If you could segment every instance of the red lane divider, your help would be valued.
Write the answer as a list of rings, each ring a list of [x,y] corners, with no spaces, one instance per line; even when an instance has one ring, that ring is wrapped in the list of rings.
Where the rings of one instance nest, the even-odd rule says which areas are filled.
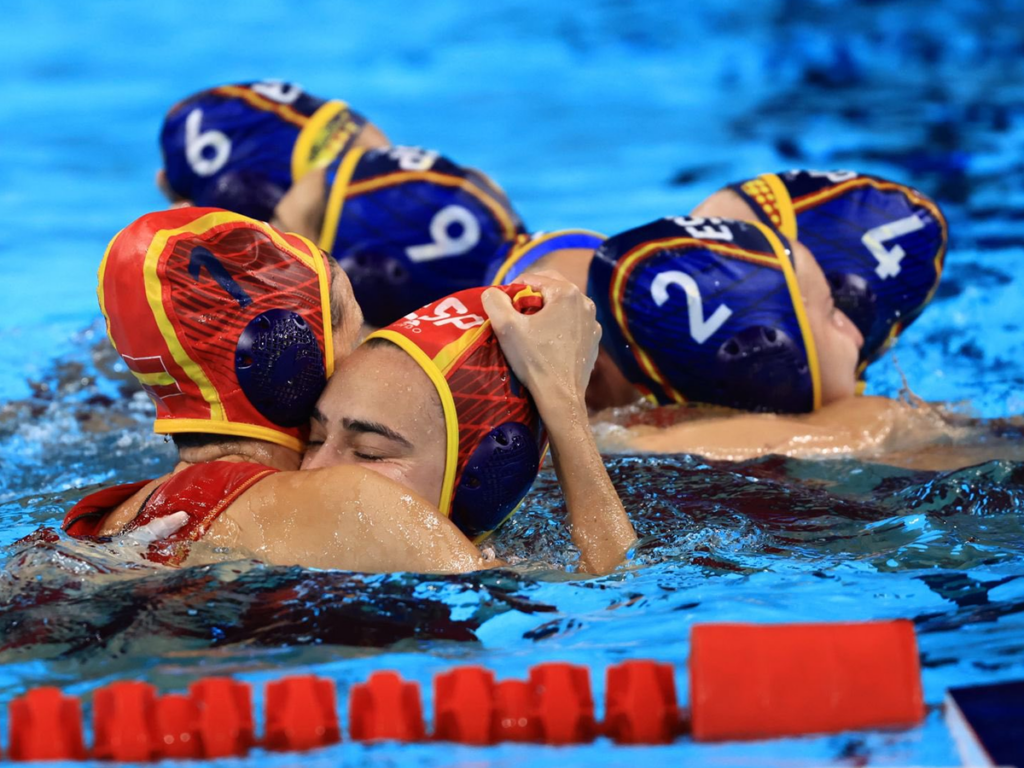
[[[920,723],[925,716],[916,642],[912,622],[902,620],[853,624],[748,625],[738,624],[702,625],[692,629],[690,662],[692,730],[696,740],[755,739],[871,728],[906,728]]]
[[[350,693],[349,720],[351,736],[354,740],[363,741],[393,740],[407,742],[424,741],[425,733],[419,687],[416,682],[406,682],[395,672],[374,672],[366,683],[354,685]]]
[[[496,711],[494,673],[477,665],[455,669],[434,677],[434,739],[481,746],[494,744],[498,739],[498,727]]]
[[[203,758],[211,758],[246,755],[254,743],[254,732],[250,685],[227,678],[210,678],[192,684],[189,688],[189,694],[198,714],[196,731],[199,743],[199,755]]]
[[[495,712],[494,710],[496,741],[507,742],[538,743],[542,741],[541,728],[535,709],[533,688],[529,682],[514,680],[508,680],[496,684],[494,691]]]
[[[606,701],[604,727],[605,733],[619,744],[668,744],[680,733],[680,711],[677,703],[673,669],[670,665],[651,661],[633,660],[608,668],[606,674]]]
[[[543,743],[553,745],[566,745],[592,741],[596,734],[593,699],[591,693],[588,668],[562,663],[547,663],[531,667],[528,680],[534,689],[535,705]]]
[[[845,624],[757,625],[729,624],[696,626],[691,634],[689,723],[695,740],[750,739],[873,728],[905,728],[921,723],[924,713],[916,639],[910,621]],[[492,671],[476,666],[457,668],[434,677],[434,740],[484,746],[508,741],[562,745],[588,743],[601,733],[619,744],[668,744],[684,731],[684,714],[678,705],[672,666],[654,661],[631,660],[606,669],[605,721],[596,723],[588,668],[562,662],[532,666],[527,680],[496,681]],[[251,686],[226,678],[210,678],[191,684],[188,693],[158,696],[154,687],[144,682],[119,682],[98,689],[93,696],[93,758],[124,762],[245,756],[255,744]],[[339,743],[341,735],[334,682],[312,676],[291,676],[266,685],[263,748],[276,751],[303,751]],[[80,701],[45,686],[29,691],[9,704],[9,759],[17,761],[86,759]],[[419,685],[382,670],[349,691],[349,727],[352,740],[419,742],[427,740]]]
[[[199,758],[203,756],[202,747],[198,737],[199,710],[197,706],[189,696],[178,694],[169,694],[159,698],[155,704],[154,736],[157,744],[159,758],[180,759]]]
[[[339,721],[335,701],[335,689],[333,681],[312,676],[295,676],[268,684],[266,688],[264,747],[276,751],[303,751],[336,743],[341,740]]]
[[[160,750],[156,735],[156,689],[150,684],[139,682],[118,682],[97,690],[93,700],[93,720],[94,742],[92,754],[96,759],[126,762],[141,762],[159,758]]]
[[[53,687],[42,687],[29,691],[24,695],[12,701],[9,707],[9,758],[19,761],[54,760],[83,760],[86,756],[83,738],[81,710],[78,699],[66,696],[58,689]]]

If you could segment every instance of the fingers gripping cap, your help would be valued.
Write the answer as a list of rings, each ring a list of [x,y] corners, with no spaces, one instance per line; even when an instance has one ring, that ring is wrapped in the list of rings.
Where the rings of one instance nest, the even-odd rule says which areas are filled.
[[[536,477],[547,440],[540,417],[527,391],[521,386],[503,355],[480,300],[486,287],[462,291],[432,303],[367,338],[386,338],[408,353],[430,378],[440,396],[446,424],[447,452],[439,508],[468,536],[478,541],[496,529],[519,505]],[[541,295],[523,284],[498,288],[507,294],[520,312],[532,313],[541,307]]]
[[[730,187],[739,193],[763,221],[782,222],[781,232],[802,242],[814,255],[829,280],[837,306],[856,324],[866,341],[860,355],[864,362],[877,358],[921,312],[933,296],[942,274],[948,237],[947,224],[941,209],[927,196],[905,185],[851,171],[825,171],[797,170],[765,175]],[[787,232],[786,222],[792,222]]]
[[[661,403],[700,402],[756,411],[808,412],[820,403],[820,381],[815,350],[786,241],[764,225],[717,219],[675,217],[659,220],[609,239],[596,253],[590,269],[589,295],[594,299],[605,335],[603,344],[629,380]]]
[[[328,258],[307,239],[278,232],[266,224],[217,209],[187,208],[146,214],[113,238],[100,269],[99,299],[113,345],[156,405],[155,432],[165,434],[192,432],[228,435],[266,440],[301,451],[311,410],[333,369]]]

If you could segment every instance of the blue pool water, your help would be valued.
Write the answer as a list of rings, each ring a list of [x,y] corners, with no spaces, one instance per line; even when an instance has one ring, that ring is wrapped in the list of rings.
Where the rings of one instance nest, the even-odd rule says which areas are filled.
[[[313,93],[346,98],[399,142],[434,146],[498,179],[533,229],[578,225],[611,232],[690,207],[725,181],[791,166],[852,167],[910,181],[942,202],[951,223],[951,252],[938,298],[896,346],[896,357],[872,368],[869,391],[895,397],[903,381],[926,400],[958,402],[973,415],[998,420],[1024,412],[1024,342],[1020,306],[1024,275],[1024,41],[1024,2],[791,2],[560,2],[337,3],[71,3],[5,2],[0,49],[0,258],[5,302],[0,317],[0,547],[0,703],[33,685],[55,684],[85,698],[108,681],[143,677],[171,691],[202,675],[232,674],[255,683],[298,671],[332,677],[342,692],[377,668],[393,668],[428,687],[432,674],[460,663],[482,663],[511,678],[542,660],[563,660],[590,665],[600,701],[604,667],[626,658],[651,657],[675,663],[684,701],[689,628],[697,622],[911,618],[918,627],[927,703],[936,705],[948,686],[1024,677],[1024,465],[1002,460],[944,475],[848,461],[817,462],[773,459],[734,465],[684,457],[610,459],[610,468],[643,537],[631,567],[603,579],[575,579],[557,491],[546,473],[523,512],[493,543],[516,567],[499,573],[458,577],[375,576],[270,568],[248,561],[174,571],[120,567],[117,553],[79,544],[16,541],[58,518],[88,485],[159,474],[169,466],[171,450],[147,431],[148,404],[121,392],[117,372],[96,365],[95,270],[107,240],[135,216],[162,204],[151,182],[159,161],[155,138],[163,112],[176,98],[212,84],[277,76],[299,80]],[[752,744],[699,746],[685,739],[667,748],[621,751],[602,742],[570,752],[517,745],[480,750],[444,745],[331,748],[302,762],[414,765],[664,762],[714,765],[911,764],[955,764],[954,748],[934,709],[923,727],[903,733],[866,733]],[[265,765],[291,765],[293,756],[263,756]]]

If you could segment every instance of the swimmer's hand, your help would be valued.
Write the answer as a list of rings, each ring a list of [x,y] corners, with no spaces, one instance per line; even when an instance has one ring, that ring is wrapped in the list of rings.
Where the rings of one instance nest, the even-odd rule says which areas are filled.
[[[482,299],[500,345],[516,375],[530,391],[548,431],[555,470],[565,496],[570,533],[581,554],[581,565],[590,572],[604,574],[619,566],[637,537],[609,478],[590,429],[585,401],[586,386],[596,360],[601,333],[593,302],[576,286],[555,273],[534,273],[517,280],[541,291],[545,306],[533,315],[522,315],[515,310],[508,295],[496,290],[484,292]]]
[[[119,536],[121,542],[141,546],[147,546],[157,541],[169,538],[187,524],[190,518],[186,512],[180,511],[169,515],[157,518],[146,524]]]
[[[524,315],[515,310],[509,295],[495,289],[484,292],[482,301],[502,350],[515,373],[534,397],[544,418],[545,401],[569,398],[582,401],[598,352],[602,329],[596,320],[596,306],[579,288],[554,271],[544,271],[525,275],[515,281],[529,285],[543,294],[544,306],[533,315]]]

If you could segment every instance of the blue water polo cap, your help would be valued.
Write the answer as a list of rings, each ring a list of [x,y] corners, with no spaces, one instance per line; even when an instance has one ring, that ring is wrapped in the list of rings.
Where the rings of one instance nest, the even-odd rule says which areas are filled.
[[[506,285],[514,282],[525,273],[536,267],[539,261],[555,251],[574,249],[596,250],[606,239],[604,235],[590,230],[580,229],[568,229],[549,232],[538,232],[529,236],[520,235],[512,246],[505,259],[494,263],[488,271],[485,283],[493,285]]]
[[[938,286],[944,263],[948,236],[946,220],[940,208],[925,195],[905,185],[851,171],[795,170],[777,174],[765,174],[729,187],[744,199],[761,221],[779,230],[787,238],[799,240],[812,252],[829,281],[836,306],[851,318],[866,340],[861,352],[862,367],[885,351],[928,304]]]
[[[459,166],[434,151],[413,147],[391,147],[374,150],[355,149],[326,167],[327,197],[319,245],[336,258],[348,276],[367,322],[377,327],[389,324],[424,305],[449,294],[485,284],[490,265],[503,260],[510,247],[525,228],[504,193],[480,173]]]
[[[820,379],[816,351],[797,284],[788,242],[765,225],[713,218],[669,217],[611,237],[597,251],[590,267],[588,293],[595,302],[604,333],[602,344],[632,383],[660,403],[702,402],[753,411],[798,413],[811,411],[820,405]]]

